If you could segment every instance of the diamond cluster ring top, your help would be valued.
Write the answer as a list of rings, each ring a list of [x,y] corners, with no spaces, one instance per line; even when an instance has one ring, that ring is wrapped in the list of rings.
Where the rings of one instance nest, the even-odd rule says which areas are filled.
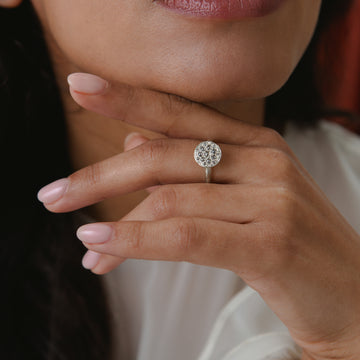
[[[198,165],[205,168],[205,179],[206,183],[211,183],[211,168],[217,165],[221,161],[222,152],[219,146],[215,143],[211,141],[204,141],[197,146],[194,151],[194,158]]]

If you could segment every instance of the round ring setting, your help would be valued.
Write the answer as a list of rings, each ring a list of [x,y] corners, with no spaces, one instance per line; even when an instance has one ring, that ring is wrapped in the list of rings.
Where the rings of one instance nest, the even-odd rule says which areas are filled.
[[[215,143],[211,141],[204,141],[197,146],[194,151],[194,158],[198,165],[205,168],[206,172],[205,175],[207,183],[211,181],[210,177],[211,175],[211,168],[217,165],[221,161],[222,152],[219,146]]]

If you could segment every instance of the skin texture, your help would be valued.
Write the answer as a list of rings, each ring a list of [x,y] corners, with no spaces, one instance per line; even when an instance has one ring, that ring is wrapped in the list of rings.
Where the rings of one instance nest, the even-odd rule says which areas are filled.
[[[288,1],[280,10],[268,17],[238,22],[199,21],[170,13],[150,0],[118,1],[108,1],[105,5],[99,1],[43,0],[31,0],[43,24],[66,110],[70,148],[74,170],[100,161],[123,151],[124,138],[132,131],[137,131],[152,139],[162,135],[134,127],[79,107],[70,96],[66,80],[68,74],[75,72],[90,72],[110,80],[113,86],[125,84],[139,88],[152,89],[203,102],[235,118],[254,124],[262,124],[264,117],[264,96],[269,95],[283,85],[299,60],[313,32],[321,1],[307,0]],[[102,220],[115,220],[124,216],[148,194],[141,190],[135,194],[127,194],[120,197],[114,197],[94,206],[89,210],[92,216]]]
[[[41,190],[38,197],[51,212],[66,212],[150,188],[150,195],[129,198],[127,209],[115,202],[96,208],[102,223],[86,225],[78,230],[78,236],[92,253],[92,272],[99,274],[106,273],[128,258],[155,260],[185,261],[232,270],[256,289],[289,329],[294,339],[303,349],[303,360],[358,359],[360,330],[360,237],[326,198],[278,133],[262,127],[264,98],[281,87],[294,69],[311,37],[321,1],[307,0],[288,0],[277,12],[263,18],[232,22],[189,19],[167,12],[154,2],[143,0],[106,2],[82,0],[33,0],[44,27],[64,101],[75,168],[83,167],[68,177]],[[223,159],[213,171],[213,184],[203,184],[204,171],[192,159],[193,150],[201,139],[211,139],[219,143],[223,151]],[[108,80],[108,85],[100,91],[84,91],[84,78],[72,78],[70,93],[78,106],[67,96],[66,75],[74,71],[94,73]],[[141,133],[127,138],[124,153],[118,144],[132,129],[141,129]],[[118,222],[111,216],[132,208],[139,203]]]
[[[71,62],[82,71],[93,73],[108,79],[125,83],[138,87],[143,87],[171,93],[202,102],[263,97],[275,91],[284,84],[303,52],[312,34],[317,17],[320,4],[320,0],[288,0],[279,10],[267,17],[236,22],[224,22],[186,18],[168,11],[152,0],[126,0],[101,2],[84,0],[49,0],[33,0],[49,36]]]
[[[102,162],[83,169],[62,180],[66,185],[64,194],[51,201],[44,201],[47,208],[54,212],[71,211],[97,202],[105,198],[141,189],[157,186],[146,199],[120,221],[86,225],[78,229],[78,235],[88,249],[102,255],[94,261],[92,271],[99,274],[106,273],[128,258],[155,260],[186,261],[231,270],[240,276],[252,287],[256,289],[289,329],[294,339],[304,350],[303,359],[355,359],[359,356],[360,314],[359,300],[360,296],[359,262],[360,246],[359,236],[331,204],[298,161],[282,138],[274,131],[238,121],[199,104],[181,102],[169,109],[167,95],[141,92],[130,95],[137,100],[129,103],[126,89],[112,88],[97,97],[82,94],[71,88],[74,99],[84,107],[122,118],[125,111],[127,121],[164,134],[166,138],[149,141],[141,135],[133,135],[127,140],[125,152]],[[224,159],[213,171],[213,184],[203,184],[204,171],[192,161],[192,153],[200,138],[212,138],[222,147]],[[192,125],[196,118],[198,126],[195,130]]]

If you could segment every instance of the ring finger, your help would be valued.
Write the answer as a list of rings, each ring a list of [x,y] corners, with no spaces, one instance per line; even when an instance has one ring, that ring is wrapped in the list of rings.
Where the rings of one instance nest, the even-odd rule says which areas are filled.
[[[166,139],[156,139],[148,142],[132,150],[80,170],[66,178],[55,182],[40,190],[38,197],[50,211],[63,212],[75,210],[98,202],[107,198],[147,188],[155,185],[204,182],[205,170],[196,164],[193,157],[194,149],[198,143],[194,140]],[[279,180],[282,175],[282,171],[290,166],[296,168],[289,156],[277,149],[265,148],[254,146],[240,146],[224,144],[220,144],[223,154],[222,161],[213,169],[212,176],[213,182],[230,184],[243,183],[258,183],[264,180]]]

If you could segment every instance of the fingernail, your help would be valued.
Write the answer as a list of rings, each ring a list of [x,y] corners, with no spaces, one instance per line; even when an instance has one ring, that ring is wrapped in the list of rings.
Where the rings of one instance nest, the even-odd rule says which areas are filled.
[[[40,190],[37,195],[38,200],[45,204],[51,204],[56,202],[57,201],[63,196],[67,189],[69,182],[68,178],[63,178],[51,183],[47,185],[41,189]]]
[[[94,268],[98,263],[100,258],[100,254],[92,251],[90,250],[88,250],[84,256],[82,260],[82,265],[85,269],[90,270]]]
[[[69,85],[77,92],[87,95],[99,95],[105,93],[109,85],[107,81],[97,76],[92,74],[82,73],[73,73],[68,76],[67,80]]]
[[[149,139],[137,132],[133,132],[129,134],[128,134],[125,139],[124,142],[124,150],[127,151],[128,151],[148,141]]]
[[[77,231],[77,237],[82,241],[91,244],[103,243],[109,240],[110,240],[113,231],[112,227],[109,226],[104,224],[99,223],[95,223],[93,224],[89,224],[81,226]]]

